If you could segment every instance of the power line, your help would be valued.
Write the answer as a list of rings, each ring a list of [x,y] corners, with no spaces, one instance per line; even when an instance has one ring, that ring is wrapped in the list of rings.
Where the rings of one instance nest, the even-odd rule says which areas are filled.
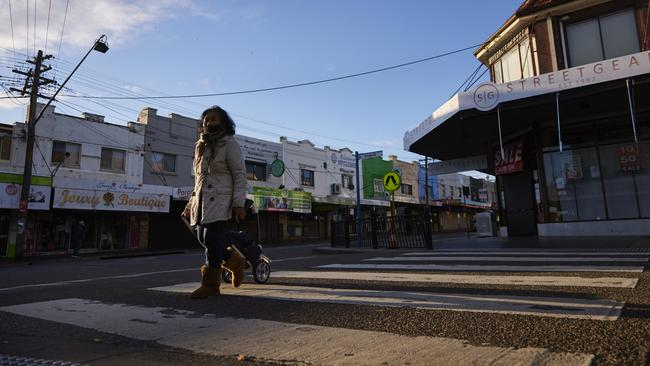
[[[37,13],[37,0],[34,0],[34,13],[33,32],[33,49],[35,55],[36,53],[36,33]]]
[[[145,99],[174,99],[191,98],[208,97],[246,94],[279,90],[307,86],[353,78],[395,69],[444,57],[472,49],[482,45],[482,43],[421,59],[404,63],[363,72],[325,79],[307,82],[264,88],[237,91],[227,92],[199,94],[175,95],[166,96],[164,95],[146,96]],[[74,97],[90,99],[141,99],[136,97],[112,96],[69,96]]]
[[[13,20],[12,11],[11,0],[8,0],[9,4],[9,12],[11,29],[12,41],[12,45],[13,49],[14,57],[16,57],[15,40],[14,35],[14,31]]]
[[[56,65],[58,68],[59,59],[61,51],[63,37],[66,23],[69,4],[69,0],[66,1],[66,6],[64,14],[63,24],[61,29],[60,38],[58,49],[55,59],[56,61]],[[54,78],[56,78],[56,69],[54,72]]]
[[[49,32],[50,19],[51,11],[52,0],[49,1],[48,14],[47,22],[46,33],[45,42],[44,53],[47,54],[47,48]]]

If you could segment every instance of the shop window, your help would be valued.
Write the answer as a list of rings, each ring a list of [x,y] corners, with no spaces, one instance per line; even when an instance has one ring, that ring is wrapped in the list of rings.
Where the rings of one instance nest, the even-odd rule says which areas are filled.
[[[247,177],[248,180],[261,181],[266,181],[267,174],[266,171],[267,166],[266,163],[255,162],[251,161],[245,161],[245,165],[246,169]]]
[[[411,195],[413,194],[412,185],[406,184],[402,184],[401,187],[401,193],[405,195]]]
[[[154,172],[161,173],[165,172],[168,173],[175,173],[176,171],[175,167],[176,163],[176,155],[169,154],[158,152],[152,152],[152,167]]]
[[[621,11],[566,25],[565,30],[568,59],[570,67],[582,65],[630,54],[636,53],[640,50],[634,14],[632,8]]]
[[[124,150],[120,150],[108,148],[103,147],[101,153],[101,170],[111,171],[116,172],[124,172],[125,162],[125,157],[126,153]]]
[[[52,151],[52,164],[55,165],[61,164],[62,166],[72,168],[80,168],[81,145],[79,144],[59,141],[54,141]],[[70,153],[68,157],[66,157],[66,153]]]
[[[639,142],[638,154],[640,157],[640,164],[638,165],[639,169],[634,172],[639,205],[640,207],[640,213],[642,217],[646,218],[650,217],[650,140],[647,140]]]
[[[314,187],[314,172],[313,170],[301,169],[301,183],[303,186]]]
[[[636,146],[632,143],[627,144],[619,144],[599,147],[601,162],[604,187],[609,218],[614,219],[635,218],[639,217],[639,208],[637,203],[636,190],[635,173],[641,169],[640,160]]]
[[[606,218],[598,157],[596,148],[583,149],[560,152],[545,153],[544,158],[544,163],[546,175],[545,179],[548,195],[548,211],[551,221],[601,220]]]

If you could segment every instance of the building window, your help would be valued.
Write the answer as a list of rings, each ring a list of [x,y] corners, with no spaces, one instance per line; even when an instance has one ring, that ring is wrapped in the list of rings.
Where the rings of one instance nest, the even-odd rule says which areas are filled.
[[[8,133],[0,133],[0,160],[3,161],[9,161],[10,159],[11,145],[12,139],[11,132],[6,132]]]
[[[443,199],[446,198],[447,198],[446,188],[447,187],[443,184],[440,185],[441,190],[441,194]]]
[[[565,28],[567,55],[570,67],[582,65],[635,53],[640,51],[639,42],[634,14],[632,8],[574,23],[567,24]]]
[[[534,76],[534,70],[533,65],[534,61],[531,56],[532,52],[529,40],[526,39],[516,45],[497,60],[492,66],[492,73],[495,83],[499,84]]]
[[[305,169],[301,169],[301,183],[303,186],[314,187],[314,171]]]
[[[153,152],[152,155],[153,159],[152,166],[154,172],[160,173],[164,172],[171,173],[175,173],[176,171],[175,167],[176,159],[176,155],[169,154],[157,152]]]
[[[63,166],[73,168],[79,168],[80,166],[81,145],[79,144],[59,141],[54,141],[52,151],[52,164],[60,164]],[[66,157],[66,153],[70,153],[68,157]]]
[[[349,175],[342,175],[342,186],[345,188],[350,189],[354,189],[353,181],[353,177]]]
[[[266,163],[255,162],[251,161],[245,161],[245,165],[246,169],[247,177],[248,180],[261,181],[266,181],[267,174],[266,171],[267,166]]]
[[[413,185],[407,184],[402,184],[401,187],[401,193],[405,195],[413,195],[412,186]]]
[[[108,148],[103,147],[101,153],[101,170],[117,172],[124,172],[125,164],[125,159],[126,153],[124,150],[120,150]]]
[[[383,179],[377,179],[377,178],[373,180],[374,192],[378,192],[380,193],[384,192]]]

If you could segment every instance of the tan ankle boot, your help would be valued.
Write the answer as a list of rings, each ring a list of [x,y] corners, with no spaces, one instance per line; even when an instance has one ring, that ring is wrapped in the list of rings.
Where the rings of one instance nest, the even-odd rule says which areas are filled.
[[[244,276],[244,272],[246,260],[239,250],[233,247],[228,247],[227,249],[230,253],[228,260],[224,261],[222,267],[227,270],[231,272],[232,276],[232,287],[239,287],[243,281]]]
[[[220,295],[220,289],[219,289],[221,278],[221,268],[211,268],[204,265],[201,268],[201,283],[200,287],[195,290],[191,293],[191,298],[195,299],[206,298],[210,296],[215,296]]]

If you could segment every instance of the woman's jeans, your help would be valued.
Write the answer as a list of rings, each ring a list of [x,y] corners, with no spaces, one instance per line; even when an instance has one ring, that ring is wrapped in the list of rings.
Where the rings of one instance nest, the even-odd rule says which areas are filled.
[[[222,261],[227,259],[229,257],[229,253],[226,249],[228,246],[226,235],[228,227],[228,221],[218,221],[211,223],[198,226],[197,234],[199,242],[206,250],[206,266],[212,268],[221,268]]]

